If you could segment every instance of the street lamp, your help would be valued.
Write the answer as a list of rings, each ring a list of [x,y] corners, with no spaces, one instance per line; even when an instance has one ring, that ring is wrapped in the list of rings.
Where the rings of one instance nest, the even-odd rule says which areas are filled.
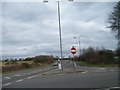
[[[81,46],[81,42],[80,37],[79,35],[79,48],[80,56],[82,53]]]
[[[58,22],[59,30],[60,42],[60,46],[61,58],[61,62],[62,70],[63,72],[62,60],[63,56],[62,51],[62,43],[61,30],[61,23],[60,14],[60,10],[59,1],[57,1],[58,5],[57,4],[58,8],[58,18],[59,24]]]
[[[44,3],[48,3],[48,0],[43,0]]]
[[[73,2],[75,0],[68,0],[69,2]]]
[[[80,43],[81,39],[80,41],[80,35],[77,37],[73,37],[74,39],[78,38],[79,40],[78,45],[79,43],[79,55],[83,54],[82,53],[81,46],[81,41]]]
[[[63,56],[62,47],[62,39],[61,28],[61,24],[60,11],[60,6],[59,2],[61,1],[57,1],[58,14],[58,21],[59,31],[60,43],[60,52],[61,60],[61,64],[62,68],[61,66],[62,70],[63,72],[62,60]],[[48,0],[43,0],[44,3],[48,3]],[[73,0],[68,0],[69,2],[73,2]]]

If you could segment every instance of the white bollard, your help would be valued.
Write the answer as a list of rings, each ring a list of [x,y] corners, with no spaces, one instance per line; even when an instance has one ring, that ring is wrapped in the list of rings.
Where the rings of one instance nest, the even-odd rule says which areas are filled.
[[[61,63],[58,64],[58,69],[62,69]]]
[[[76,67],[76,63],[74,63],[75,68]]]

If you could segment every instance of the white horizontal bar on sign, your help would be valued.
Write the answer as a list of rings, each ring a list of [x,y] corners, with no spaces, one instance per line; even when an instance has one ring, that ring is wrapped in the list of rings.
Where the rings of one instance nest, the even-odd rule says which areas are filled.
[[[76,50],[71,50],[71,52],[76,52]]]

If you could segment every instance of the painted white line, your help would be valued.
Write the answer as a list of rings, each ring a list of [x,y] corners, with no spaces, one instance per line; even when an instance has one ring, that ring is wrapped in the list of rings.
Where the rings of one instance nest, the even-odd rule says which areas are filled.
[[[120,88],[120,87],[110,87],[113,88]]]
[[[3,77],[6,79],[12,79],[9,77]]]
[[[112,71],[116,71],[114,70],[109,70]]]
[[[87,73],[89,71],[84,71],[86,72],[81,72],[83,73]]]
[[[60,75],[64,75],[62,74],[57,74]]]
[[[33,71],[30,73],[35,73],[39,71]]]
[[[119,89],[120,90],[120,87],[111,87],[105,90],[118,90]]]
[[[39,70],[37,71],[41,71],[43,70]]]
[[[27,75],[35,73],[37,73],[37,72],[42,70],[38,70],[36,71],[35,71],[28,73],[24,74]]]
[[[8,83],[1,86],[6,86],[11,84],[12,83]]]
[[[98,68],[101,69],[107,69],[105,68]]]
[[[15,82],[20,82],[24,80],[22,79],[18,80]]]
[[[33,76],[29,77],[26,79],[30,79],[34,77],[31,77]]]
[[[28,75],[32,73],[27,73],[24,75]]]
[[[25,75],[33,74],[33,72],[29,72],[31,73],[26,73]]]
[[[21,76],[21,74],[15,74],[17,75],[13,75],[16,76]]]
[[[26,78],[29,79],[39,76],[40,75],[35,75],[33,76]]]

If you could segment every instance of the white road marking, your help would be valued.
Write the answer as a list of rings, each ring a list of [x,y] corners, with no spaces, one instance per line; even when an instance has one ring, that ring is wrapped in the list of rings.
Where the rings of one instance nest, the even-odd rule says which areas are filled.
[[[6,86],[11,84],[12,83],[8,83],[1,86]]]
[[[35,73],[38,73],[36,72],[41,71],[43,70],[38,70],[36,71],[35,71],[28,73],[24,74],[27,75]]]
[[[35,73],[36,72],[31,72],[29,73],[24,74],[27,75]]]
[[[112,71],[116,71],[114,70],[109,70]]]
[[[24,80],[22,79],[18,80],[15,82],[20,82]]]
[[[30,73],[35,73],[39,71],[33,71]]]
[[[120,88],[120,87],[110,87],[113,88]]]
[[[105,68],[98,68],[101,69],[107,69]]]
[[[118,90],[119,89],[120,90],[120,87],[111,87],[105,90]]]
[[[21,74],[15,74],[17,75],[13,75],[16,76],[21,76]]]
[[[32,73],[27,73],[24,75],[28,75]]]
[[[60,75],[64,75],[62,74],[57,74]]]
[[[43,71],[41,70],[36,70],[39,71]]]
[[[31,79],[33,77],[29,77],[26,79]]]
[[[3,77],[6,79],[12,79],[9,77]]]
[[[23,73],[12,75],[8,77],[4,77],[4,78],[8,79],[12,79],[10,77],[20,76],[24,76],[27,75],[41,71],[43,70],[36,70],[38,71],[34,71],[29,73]],[[47,71],[49,68],[46,68]]]
[[[87,73],[89,71],[84,71],[86,72],[81,72],[83,73]]]
[[[31,79],[31,78],[39,76],[39,74],[37,75],[35,75],[27,78],[27,79]]]

